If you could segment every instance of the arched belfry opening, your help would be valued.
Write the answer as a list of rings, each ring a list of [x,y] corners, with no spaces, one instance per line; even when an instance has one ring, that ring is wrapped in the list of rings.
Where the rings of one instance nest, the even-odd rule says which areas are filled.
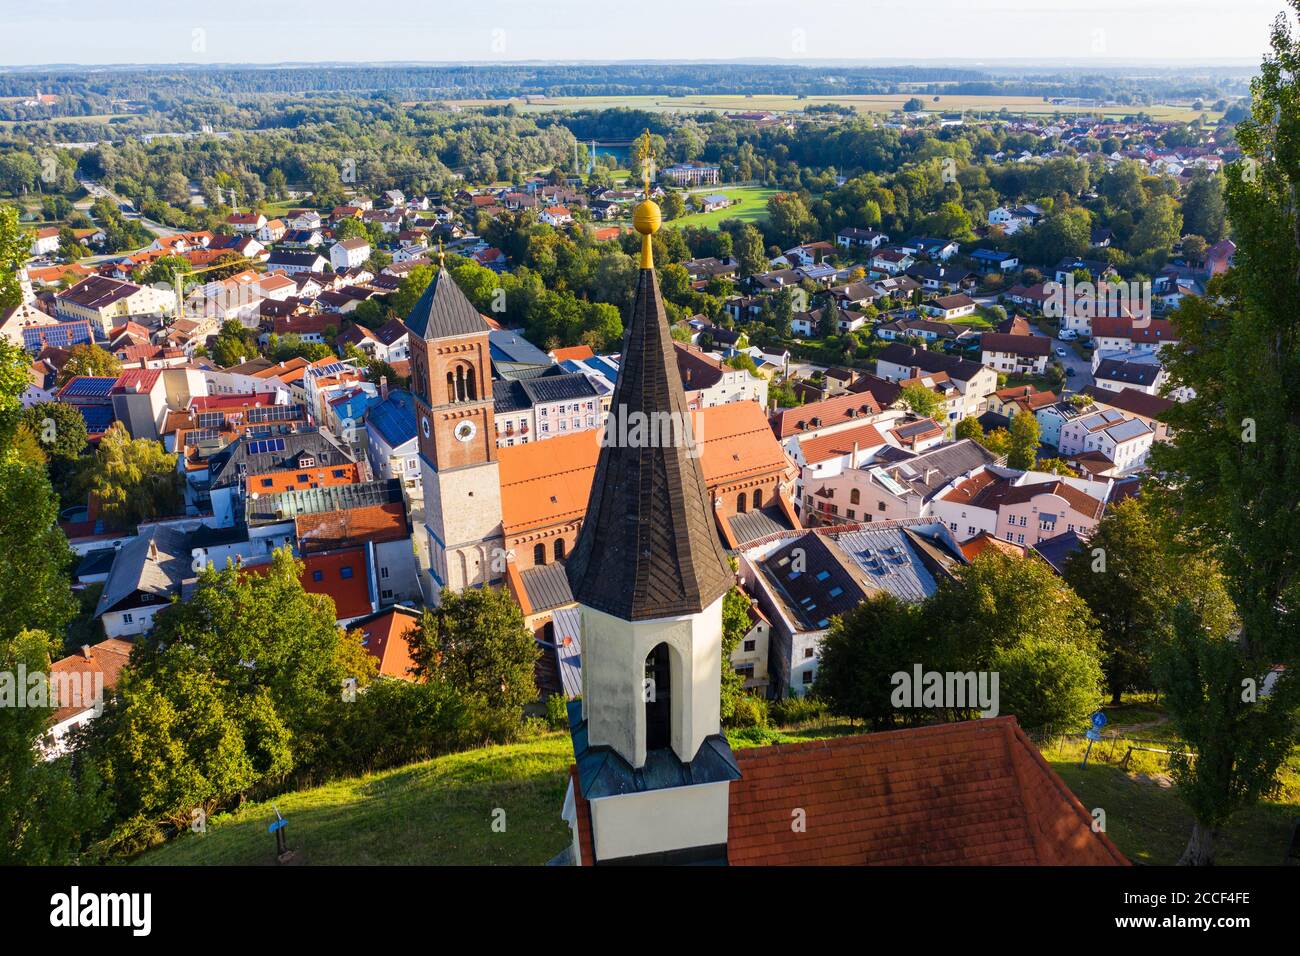
[[[447,371],[447,380],[448,402],[453,403],[477,400],[477,391],[475,371],[472,366],[458,364],[453,368]]]
[[[671,746],[671,719],[672,693],[670,667],[670,648],[665,642],[654,647],[645,659],[645,681],[644,686],[646,726],[646,752]]]

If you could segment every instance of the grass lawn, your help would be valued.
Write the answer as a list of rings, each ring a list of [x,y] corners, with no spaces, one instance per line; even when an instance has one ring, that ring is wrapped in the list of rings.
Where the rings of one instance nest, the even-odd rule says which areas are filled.
[[[689,226],[715,228],[724,220],[737,219],[743,222],[754,223],[768,219],[767,201],[778,192],[774,188],[752,186],[724,187],[713,189],[696,190],[692,192],[702,195],[722,194],[733,200],[731,205],[723,209],[705,213],[688,214],[665,224],[672,226]]]
[[[1193,819],[1168,777],[1168,756],[1155,753],[1134,753],[1126,770],[1119,766],[1127,748],[1127,738],[1095,744],[1087,768],[1080,767],[1087,741],[1073,739],[1042,749],[1047,760],[1089,811],[1099,807],[1105,811],[1107,834],[1132,861],[1158,865],[1175,865],[1186,847]],[[1293,755],[1283,774],[1282,792],[1250,809],[1239,811],[1221,831],[1216,846],[1216,863],[1223,865],[1280,865],[1290,839],[1293,819],[1300,814],[1300,757]]]
[[[569,844],[569,830],[560,817],[572,755],[570,736],[558,733],[517,744],[469,751],[363,777],[352,778],[276,798],[274,802],[286,819],[289,845],[296,853],[295,863],[325,865],[542,865]],[[189,833],[136,859],[136,865],[223,865],[274,864],[274,840],[266,827],[276,817],[269,802],[247,805],[235,813],[213,816],[204,835]],[[505,810],[505,832],[493,832],[494,811]]]
[[[205,835],[188,833],[133,860],[134,865],[273,865],[275,840],[266,828],[275,817],[272,802],[288,820],[287,833],[298,864],[333,865],[542,865],[567,846],[570,832],[560,817],[573,747],[568,734],[555,733],[517,744],[479,749],[288,794],[210,818]],[[841,723],[821,723],[808,727],[735,736],[735,749],[826,738],[861,732],[861,728]],[[505,832],[492,831],[493,814],[497,807],[505,811]]]

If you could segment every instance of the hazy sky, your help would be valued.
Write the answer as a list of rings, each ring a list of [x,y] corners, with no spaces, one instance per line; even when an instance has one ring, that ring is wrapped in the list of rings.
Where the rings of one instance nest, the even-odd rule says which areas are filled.
[[[952,59],[1258,59],[1267,47],[1270,22],[1284,7],[1283,0],[644,0],[635,4],[611,0],[425,0],[370,4],[349,0],[223,0],[213,3],[142,0],[127,4],[82,0],[0,0],[0,22],[5,24],[0,64],[107,63],[253,63],[323,61],[452,61],[789,58],[800,60],[863,58]]]

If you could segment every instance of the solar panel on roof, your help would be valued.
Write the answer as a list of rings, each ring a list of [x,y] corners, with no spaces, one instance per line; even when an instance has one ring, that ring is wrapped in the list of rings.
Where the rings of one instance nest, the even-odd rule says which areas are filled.
[[[248,410],[247,419],[250,424],[259,423],[294,420],[302,416],[303,406],[296,404],[288,405],[275,405],[252,408]]]
[[[203,412],[198,415],[197,420],[198,425],[202,428],[208,429],[219,428],[224,425],[225,421],[224,413],[219,412]]]
[[[195,444],[216,439],[220,437],[219,431],[215,429],[200,428],[189,431],[186,436],[187,442]]]
[[[249,443],[249,454],[254,455],[284,450],[285,444],[283,438],[273,438],[253,441]]]
[[[48,346],[53,347],[68,348],[74,345],[89,343],[94,340],[88,324],[82,320],[55,324],[24,328],[22,331],[24,347],[27,351],[38,352]]]

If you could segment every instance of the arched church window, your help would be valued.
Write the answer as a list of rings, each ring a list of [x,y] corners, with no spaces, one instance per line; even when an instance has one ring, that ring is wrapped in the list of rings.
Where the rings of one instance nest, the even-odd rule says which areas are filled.
[[[860,490],[856,488],[850,490],[850,504],[856,505],[860,503]]]
[[[534,565],[541,566],[546,564],[546,550],[544,544],[540,542],[534,546]]]
[[[646,751],[661,749],[671,746],[671,697],[670,652],[667,643],[661,643],[650,652],[645,661],[645,679],[644,692],[646,712]]]
[[[738,494],[736,507],[737,513],[745,513],[747,509],[746,494],[743,491]]]
[[[553,550],[554,559],[558,561],[564,559],[566,548],[564,538],[557,538],[554,543]]]
[[[752,507],[755,511],[761,509],[762,505],[762,489],[755,489],[752,493]]]

